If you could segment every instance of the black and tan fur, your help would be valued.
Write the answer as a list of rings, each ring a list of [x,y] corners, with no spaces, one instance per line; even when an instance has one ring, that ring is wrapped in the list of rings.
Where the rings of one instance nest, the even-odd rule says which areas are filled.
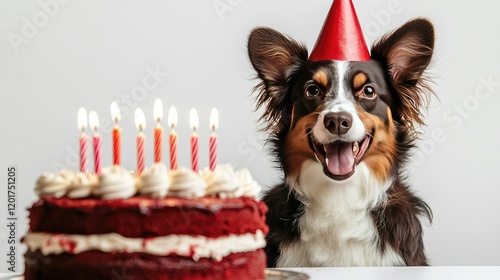
[[[266,191],[264,200],[270,209],[266,219],[271,229],[267,239],[268,266],[310,266],[428,265],[422,238],[421,218],[431,220],[432,214],[428,206],[409,189],[403,170],[418,135],[415,131],[415,125],[423,124],[422,108],[427,104],[430,90],[424,72],[431,60],[434,43],[434,34],[432,24],[424,19],[415,19],[381,38],[371,49],[371,61],[338,63],[334,61],[308,61],[308,50],[296,41],[270,28],[256,28],[249,36],[248,51],[251,62],[261,82],[256,86],[258,107],[264,107],[263,121],[270,137],[277,163],[284,174],[283,183]],[[353,107],[350,114],[361,121],[370,144],[351,173],[341,177],[331,173],[322,161],[321,142],[316,136],[334,137],[321,131],[327,126],[326,113],[344,108],[342,101]],[[359,230],[356,223],[355,219],[359,219]]]

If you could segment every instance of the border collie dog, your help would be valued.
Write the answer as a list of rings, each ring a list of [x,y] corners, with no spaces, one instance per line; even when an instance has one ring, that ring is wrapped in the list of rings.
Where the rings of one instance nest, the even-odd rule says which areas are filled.
[[[305,46],[273,29],[262,27],[254,29],[249,36],[248,45],[249,58],[261,82],[255,87],[257,108],[265,107],[261,118],[270,137],[276,159],[284,175],[283,182],[267,191],[263,199],[269,208],[267,219],[270,229],[266,251],[269,267],[338,266],[374,266],[427,265],[422,236],[421,219],[431,221],[432,213],[428,205],[410,190],[403,169],[418,136],[416,126],[423,125],[422,113],[432,92],[428,84],[429,80],[424,72],[430,63],[434,46],[434,32],[432,24],[425,19],[417,18],[384,36],[371,48],[371,59],[366,61],[309,60]]]

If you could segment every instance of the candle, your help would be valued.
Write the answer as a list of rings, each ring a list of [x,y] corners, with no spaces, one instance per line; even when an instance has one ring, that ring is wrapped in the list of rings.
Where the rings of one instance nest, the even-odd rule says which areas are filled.
[[[141,108],[136,108],[135,113],[135,122],[138,129],[139,129],[139,133],[137,137],[137,173],[140,174],[144,171],[145,165],[145,144],[146,138],[143,132],[143,129],[145,129],[146,122],[145,121],[145,117],[143,112]]]
[[[209,169],[213,171],[216,167],[217,161],[217,148],[218,136],[216,135],[215,130],[218,126],[219,120],[218,112],[216,108],[213,108],[211,112],[210,119],[210,126],[212,130],[212,133],[209,138]]]
[[[154,162],[157,163],[161,162],[162,152],[162,139],[163,129],[161,126],[160,122],[163,117],[163,107],[162,102],[160,99],[156,99],[154,103],[154,110],[153,114],[154,118],[157,122],[157,124],[154,130]]]
[[[85,109],[84,108],[80,108],[78,112],[78,128],[82,131],[81,135],[79,139],[80,153],[80,172],[86,173],[88,164],[87,161],[88,138],[85,132],[85,130],[88,124],[87,119],[87,113]]]
[[[94,170],[95,174],[100,175],[101,171],[101,152],[100,154],[101,146],[101,138],[99,134],[98,133],[98,129],[100,125],[99,123],[99,119],[97,114],[94,110],[89,113],[89,124],[92,129],[94,129],[93,141],[94,155]]]
[[[177,124],[177,112],[175,107],[171,106],[169,110],[168,119],[168,123],[171,128],[171,132],[169,136],[170,158],[170,166],[171,170],[177,170],[178,165],[177,164],[177,134],[175,131],[175,127]]]
[[[190,138],[191,148],[191,156],[192,170],[196,172],[198,171],[198,143],[199,137],[197,133],[197,131],[199,124],[199,120],[197,112],[195,109],[191,109],[190,112],[190,126],[193,130],[193,132]]]
[[[116,165],[120,165],[121,163],[121,129],[118,124],[119,120],[121,119],[121,115],[119,107],[117,103],[112,101],[111,106],[111,116],[115,123],[112,133],[113,143],[112,141],[113,147],[113,164]]]

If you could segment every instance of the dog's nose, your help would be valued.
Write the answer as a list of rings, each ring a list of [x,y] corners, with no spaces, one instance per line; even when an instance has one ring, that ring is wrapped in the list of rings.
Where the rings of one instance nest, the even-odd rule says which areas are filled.
[[[348,132],[352,125],[352,115],[346,112],[334,112],[336,113],[330,112],[332,113],[327,113],[324,117],[324,127],[330,131],[330,133],[340,135],[344,134]]]

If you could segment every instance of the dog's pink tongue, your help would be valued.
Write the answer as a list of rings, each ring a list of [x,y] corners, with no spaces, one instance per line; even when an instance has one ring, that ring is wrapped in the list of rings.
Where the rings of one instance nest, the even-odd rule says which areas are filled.
[[[331,144],[325,145],[326,155],[328,159],[328,169],[332,174],[337,175],[344,175],[350,173],[354,167],[354,158],[352,148],[352,143],[346,143],[336,142]]]

